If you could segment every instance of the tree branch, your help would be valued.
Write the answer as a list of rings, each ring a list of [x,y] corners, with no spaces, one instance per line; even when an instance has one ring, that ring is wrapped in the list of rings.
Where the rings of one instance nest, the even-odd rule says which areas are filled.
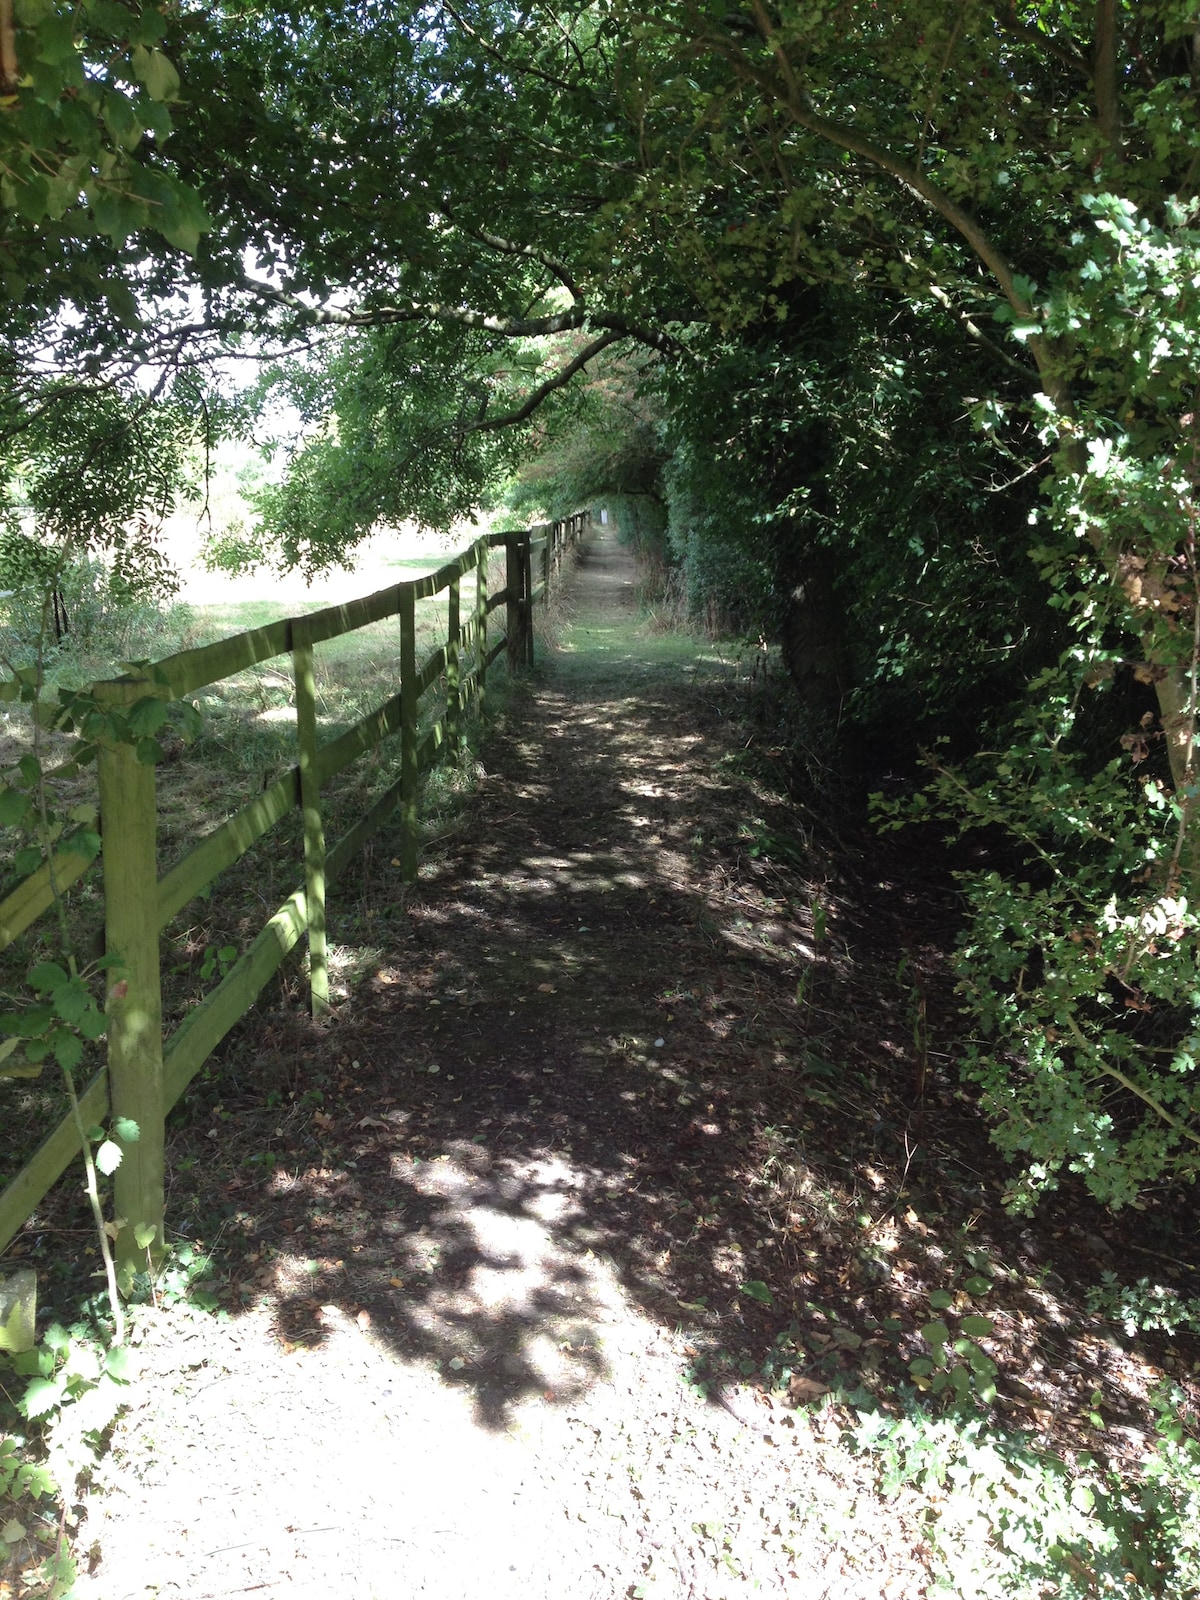
[[[573,91],[578,85],[529,64],[511,61],[477,30],[473,28],[447,0],[442,0],[442,8],[462,30],[470,38],[480,47],[483,52],[501,65],[506,72],[513,72],[532,77],[560,90]]]
[[[1118,41],[1117,0],[1098,0],[1095,27],[1093,79],[1098,125],[1103,142],[1114,155],[1120,153],[1121,127],[1117,53]]]
[[[997,25],[1004,31],[1046,53],[1081,77],[1086,78],[1090,76],[1088,64],[1083,55],[1059,43],[1034,28],[1025,25],[1018,20],[1014,0],[1006,0],[997,6],[995,16]]]
[[[534,318],[497,315],[466,307],[451,307],[432,302],[412,302],[351,310],[309,304],[296,295],[246,276],[243,281],[253,292],[296,313],[303,320],[316,325],[362,328],[418,323],[474,328],[506,338],[541,337],[591,328],[609,331],[636,341],[667,355],[679,352],[680,342],[660,328],[650,327],[614,312],[594,311],[580,304],[560,313]],[[670,312],[658,318],[662,323],[695,321],[694,316]]]
[[[971,338],[994,357],[1027,380],[1033,375],[1032,369],[1017,360],[985,334],[968,312],[954,304],[944,289],[930,280],[928,287],[931,295],[964,329]]]
[[[851,128],[813,112],[807,95],[798,84],[784,46],[773,26],[762,0],[751,0],[763,39],[774,56],[782,82],[764,85],[762,77],[739,50],[733,66],[774,92],[794,122],[837,146],[858,155],[895,178],[937,211],[964,239],[992,273],[1010,305],[1020,317],[1032,318],[1032,306],[1016,289],[1013,269],[998,246],[993,242],[976,219],[915,168]]]
[[[626,336],[614,331],[603,334],[588,345],[560,371],[537,387],[516,410],[489,419],[484,413],[465,432],[494,431],[521,423],[534,413],[551,394],[567,385],[588,363],[604,349],[622,340]]]
[[[568,268],[561,262],[538,246],[520,244],[484,230],[464,227],[443,201],[440,206],[442,214],[460,231],[491,249],[503,254],[530,259],[545,267],[567,290],[574,301],[582,303],[583,297]]]

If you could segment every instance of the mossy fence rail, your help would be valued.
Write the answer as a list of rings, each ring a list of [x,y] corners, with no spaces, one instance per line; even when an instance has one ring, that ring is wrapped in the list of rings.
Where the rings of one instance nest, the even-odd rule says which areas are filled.
[[[125,708],[150,695],[178,700],[279,655],[291,654],[298,762],[267,790],[207,834],[161,877],[157,871],[156,771],[128,743],[102,749],[98,761],[105,946],[121,963],[108,977],[106,1064],[78,1094],[85,1127],[126,1118],[138,1126],[137,1140],[120,1139],[122,1158],[113,1179],[119,1256],[146,1258],[135,1242],[153,1228],[158,1249],[163,1245],[165,1117],[196,1073],[254,1000],[297,942],[307,935],[312,1005],[318,1011],[328,1004],[325,889],[398,810],[401,876],[408,883],[417,878],[420,778],[435,763],[458,752],[464,716],[484,709],[488,667],[505,651],[510,671],[532,663],[534,602],[548,594],[566,550],[587,535],[589,515],[581,513],[560,522],[482,537],[435,572],[305,616],[287,619],[166,658],[137,674],[93,685],[100,703]],[[160,934],[175,916],[297,806],[302,813],[304,882],[274,914],[217,986],[192,1008],[169,1040],[162,1040]],[[398,691],[337,739],[319,742],[313,647],[393,616],[401,624]],[[326,847],[321,786],[392,735],[400,740],[400,777],[334,845]],[[0,1194],[0,1250],[4,1249],[80,1150],[74,1119],[67,1115]],[[65,849],[0,902],[0,951],[11,944],[88,868],[89,860]],[[416,603],[447,593],[445,639],[418,665]],[[488,551],[502,546],[506,553],[505,588],[489,595]],[[436,684],[445,689],[441,716],[421,731],[422,702]],[[474,570],[475,594],[466,617],[460,612],[460,584]],[[504,606],[505,632],[495,638],[488,619]]]

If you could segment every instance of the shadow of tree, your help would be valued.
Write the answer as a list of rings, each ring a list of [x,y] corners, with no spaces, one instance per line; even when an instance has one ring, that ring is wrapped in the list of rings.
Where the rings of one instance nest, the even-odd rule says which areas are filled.
[[[261,1263],[250,1290],[274,1295],[281,1338],[317,1342],[326,1303],[365,1318],[400,1354],[435,1362],[448,1380],[471,1388],[481,1423],[497,1429],[529,1394],[566,1404],[607,1372],[605,1347],[631,1308],[684,1332],[720,1397],[724,1382],[784,1368],[826,1383],[892,1385],[922,1353],[933,1291],[953,1295],[951,1315],[986,1313],[1007,1416],[1049,1432],[1100,1387],[1117,1430],[1135,1431],[1150,1359],[1124,1349],[1081,1302],[1105,1242],[1085,1215],[1034,1234],[1000,1210],[997,1167],[974,1109],[962,1101],[929,1030],[954,1012],[944,961],[953,903],[931,897],[920,848],[904,840],[872,881],[851,884],[809,853],[784,798],[740,759],[736,680],[720,663],[625,662],[616,636],[599,679],[573,672],[509,716],[466,829],[429,863],[384,963],[317,1042],[309,1036],[299,1082],[325,1081],[323,1109],[293,1110],[275,1141],[275,1174],[235,1209]],[[360,881],[343,890],[343,915],[380,884]]]

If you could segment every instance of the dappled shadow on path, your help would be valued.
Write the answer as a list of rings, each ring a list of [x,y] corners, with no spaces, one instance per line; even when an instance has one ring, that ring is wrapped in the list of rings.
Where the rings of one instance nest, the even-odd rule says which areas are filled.
[[[533,694],[509,712],[464,829],[429,858],[391,949],[310,1051],[303,1081],[327,1085],[304,1144],[282,1118],[274,1175],[234,1201],[254,1261],[241,1293],[273,1295],[280,1339],[302,1346],[325,1338],[332,1307],[361,1318],[400,1355],[428,1361],[472,1394],[480,1422],[501,1429],[528,1397],[566,1404],[604,1375],[630,1306],[686,1334],[695,1360],[737,1379],[784,1367],[820,1383],[892,1385],[920,1353],[933,1291],[951,1291],[960,1310],[987,1310],[1009,1415],[1042,1426],[1103,1388],[1117,1454],[1124,1406],[1139,1402],[1151,1369],[1088,1322],[1067,1280],[1109,1248],[1084,1218],[1039,1243],[999,1211],[996,1161],[930,1036],[931,1018],[954,1012],[942,963],[951,905],[930,898],[896,853],[876,903],[858,911],[852,889],[821,868],[785,802],[744,759],[736,678],[717,662],[687,662],[632,626],[630,569],[610,546],[584,563],[570,643]]]

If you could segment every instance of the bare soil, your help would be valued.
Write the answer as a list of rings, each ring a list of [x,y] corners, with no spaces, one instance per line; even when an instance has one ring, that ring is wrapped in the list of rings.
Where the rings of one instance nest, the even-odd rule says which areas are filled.
[[[879,844],[852,817],[819,822],[785,786],[781,734],[751,714],[763,695],[740,664],[640,622],[632,562],[612,539],[596,540],[573,578],[571,621],[527,692],[512,695],[484,749],[478,788],[407,893],[384,847],[342,896],[343,935],[385,952],[332,1017],[314,1026],[286,1004],[248,1024],[176,1111],[171,1217],[210,1250],[228,1321],[149,1310],[140,1323],[144,1374],[86,1502],[78,1546],[91,1559],[80,1600],[179,1595],[606,1597],[923,1596],[930,1580],[919,1500],[879,1496],[870,1462],[844,1446],[848,1392],[884,1404],[919,1353],[932,1290],[949,1289],[992,1317],[1001,1388],[994,1415],[1069,1454],[1087,1448],[1128,1467],[1146,1448],[1146,1392],[1165,1371],[1187,1384],[1196,1350],[1124,1339],[1084,1305],[1085,1289],[1119,1258],[1124,1278],[1155,1271],[1196,1292],[1165,1209],[1114,1224],[1071,1195],[1027,1226],[1002,1212],[1002,1172],[952,1071],[956,1015],[947,958],[958,908],[934,837]],[[63,1252],[64,1212],[22,1238],[29,1260]]]

